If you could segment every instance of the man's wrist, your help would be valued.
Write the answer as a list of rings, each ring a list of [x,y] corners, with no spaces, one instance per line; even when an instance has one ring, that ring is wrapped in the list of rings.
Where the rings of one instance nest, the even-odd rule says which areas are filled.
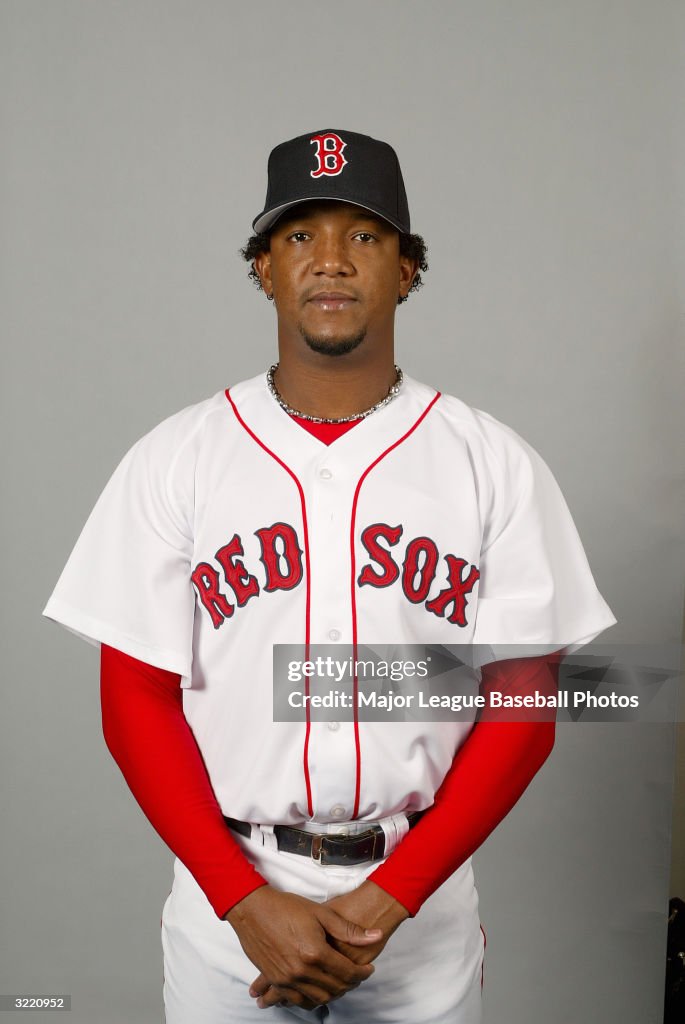
[[[369,902],[369,906],[374,919],[369,923],[369,927],[378,925],[395,928],[410,916],[409,912],[395,897],[371,880],[367,878],[360,887]]]
[[[235,927],[245,921],[254,911],[256,904],[262,897],[258,896],[266,890],[271,890],[271,886],[265,881],[255,888],[254,888],[239,900],[224,914],[223,919]]]

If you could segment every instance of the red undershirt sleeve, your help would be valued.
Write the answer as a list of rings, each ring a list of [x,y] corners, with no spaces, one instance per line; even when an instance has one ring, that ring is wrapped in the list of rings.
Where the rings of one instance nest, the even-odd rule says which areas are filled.
[[[219,918],[253,890],[268,883],[248,860],[225,823],[197,743],[183,712],[179,674],[151,666],[102,643],[100,680],[103,732],[106,744],[142,810],[162,839],[192,874]]]
[[[507,721],[498,720],[498,712],[485,706],[482,716],[458,752],[435,797],[434,803],[398,846],[368,878],[395,898],[414,916],[428,897],[480,846],[516,803],[553,748],[555,732],[555,709],[526,709],[518,714],[519,720],[512,721],[513,711],[506,711]],[[528,694],[537,690],[549,696],[556,696],[558,689],[558,671],[562,655],[558,653],[543,657],[503,661],[482,667],[481,693],[498,690],[511,695]]]

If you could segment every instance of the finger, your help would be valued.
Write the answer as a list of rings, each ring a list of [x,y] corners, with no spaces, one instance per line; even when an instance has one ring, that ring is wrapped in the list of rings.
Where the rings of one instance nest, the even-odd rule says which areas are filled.
[[[264,994],[270,986],[270,982],[266,978],[264,974],[260,973],[256,979],[251,984],[248,991],[250,996],[254,998]]]
[[[332,945],[328,944],[320,956],[317,966],[328,975],[349,987],[354,984],[359,984],[369,978],[376,968],[371,963],[359,964],[336,950]]]
[[[338,940],[330,939],[330,943],[333,948],[347,958],[353,963],[359,965],[364,965],[368,964],[376,958],[383,950],[385,944],[375,944],[371,947],[360,947],[350,946]]]
[[[261,972],[249,987],[249,995],[259,1001],[271,988],[283,992],[287,990],[299,992],[311,999],[316,997],[319,1003],[341,996],[351,989],[356,987],[376,970],[371,964],[356,964],[350,959],[334,950],[332,946],[325,944],[316,956],[310,954],[297,973],[288,979],[289,985],[285,985],[285,978],[280,985],[275,985]],[[277,1001],[272,991],[265,1005],[276,1005]]]
[[[330,1001],[330,996],[325,992],[313,986],[302,986],[307,988],[307,993],[293,988],[277,986],[270,986],[267,992],[258,998],[256,1005],[261,1009],[268,1008],[272,1006],[297,1006],[307,1010],[311,1010]]]
[[[366,929],[344,917],[332,909],[328,907],[320,919],[326,931],[335,938],[346,942],[350,945],[370,945],[382,939],[384,934],[380,928]]]
[[[273,986],[267,985],[266,989],[261,993],[257,999],[257,1006],[262,1009],[277,1005],[293,1005],[289,994],[289,990],[283,989],[277,986]],[[297,993],[294,990],[290,990],[292,995],[296,997]]]
[[[281,993],[285,993],[296,1005],[301,1005],[301,999],[306,999],[314,1005],[319,1005],[340,997],[360,984],[362,980],[352,979],[344,982],[334,974],[330,974],[310,963],[296,975],[289,979],[287,983],[275,984],[271,987]],[[267,993],[268,999],[264,1005],[275,1005],[278,1001],[275,997],[273,992]],[[363,968],[363,981],[376,969],[370,966]],[[265,999],[265,995],[260,995],[257,1001],[260,1006],[260,1001]],[[353,966],[346,958],[340,958],[344,963]]]

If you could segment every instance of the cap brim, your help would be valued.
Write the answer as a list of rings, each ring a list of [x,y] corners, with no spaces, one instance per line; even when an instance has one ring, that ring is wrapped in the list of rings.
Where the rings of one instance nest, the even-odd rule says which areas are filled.
[[[302,197],[264,212],[253,221],[252,228],[257,233],[267,231],[287,210],[306,202],[331,200],[343,202],[368,210],[389,223],[401,233],[409,230],[395,218],[381,210],[352,200],[348,197],[324,195]]]

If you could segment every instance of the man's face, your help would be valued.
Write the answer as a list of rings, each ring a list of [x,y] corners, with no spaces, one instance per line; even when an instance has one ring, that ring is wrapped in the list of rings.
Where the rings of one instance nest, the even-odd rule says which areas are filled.
[[[399,254],[399,232],[388,223],[360,207],[340,201],[310,201],[295,207],[279,220],[271,233],[270,252],[261,254],[254,260],[265,291],[273,295],[279,322],[279,332],[291,337],[297,332],[314,351],[334,356],[351,351],[362,343],[368,335],[391,337],[398,297],[407,294],[417,268],[415,262]]]

